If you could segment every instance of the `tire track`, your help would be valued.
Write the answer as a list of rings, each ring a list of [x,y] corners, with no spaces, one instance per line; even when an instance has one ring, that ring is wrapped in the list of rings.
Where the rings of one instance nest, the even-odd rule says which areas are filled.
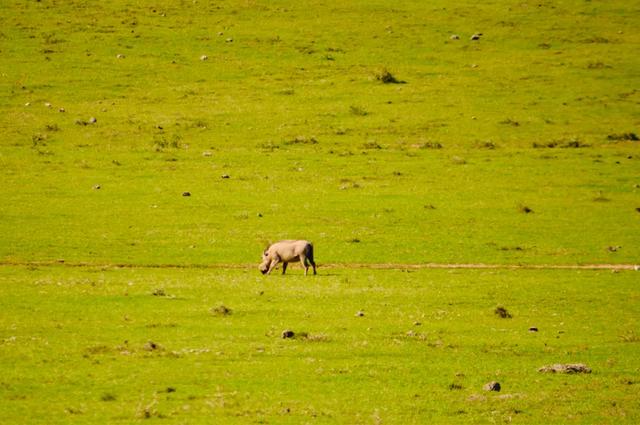
[[[415,263],[411,264],[395,263],[327,263],[318,265],[318,269],[355,269],[388,270],[457,269],[524,270],[636,270],[640,270],[640,265],[632,264],[607,264],[603,263],[593,264],[497,264],[475,263]],[[0,267],[54,267],[87,268],[142,269],[146,268],[153,269],[250,269],[257,268],[257,264],[229,263],[195,264],[173,264],[163,263],[159,264],[115,263],[71,262],[63,260],[49,260],[47,261],[0,261]]]

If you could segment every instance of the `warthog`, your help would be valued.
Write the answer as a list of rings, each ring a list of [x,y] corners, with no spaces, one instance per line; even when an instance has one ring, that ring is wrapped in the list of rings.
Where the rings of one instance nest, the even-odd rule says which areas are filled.
[[[283,264],[283,269],[282,274],[285,274],[289,262],[299,261],[304,268],[306,276],[310,264],[313,268],[314,276],[316,273],[316,266],[313,255],[313,247],[311,243],[305,240],[284,240],[271,245],[263,252],[262,259],[259,269],[263,274],[269,274],[281,261]]]

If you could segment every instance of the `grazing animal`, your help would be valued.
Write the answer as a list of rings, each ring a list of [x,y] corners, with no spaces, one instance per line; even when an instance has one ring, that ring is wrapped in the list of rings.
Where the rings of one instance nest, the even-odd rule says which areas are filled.
[[[316,266],[313,255],[313,245],[309,242],[305,240],[283,240],[275,243],[269,246],[263,253],[262,258],[262,262],[259,267],[262,274],[269,274],[279,263],[283,264],[282,274],[284,275],[286,271],[289,262],[299,261],[305,270],[305,276],[307,275],[309,264],[313,267],[313,274],[316,275]]]

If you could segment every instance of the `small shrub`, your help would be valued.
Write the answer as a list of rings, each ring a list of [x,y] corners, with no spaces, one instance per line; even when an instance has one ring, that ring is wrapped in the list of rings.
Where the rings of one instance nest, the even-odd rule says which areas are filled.
[[[560,146],[562,148],[583,148],[591,146],[576,139],[568,141]]]
[[[375,141],[371,141],[363,144],[362,147],[364,149],[372,150],[377,149],[383,149],[383,148],[380,144]]]
[[[495,314],[501,318],[512,318],[512,316],[507,310],[507,309],[502,306],[498,306],[494,311]]]
[[[229,308],[221,304],[221,305],[214,307],[210,309],[210,313],[215,316],[227,316],[231,314],[232,314],[232,310]]]
[[[401,84],[405,82],[400,80],[399,80],[393,75],[392,75],[390,71],[385,68],[382,68],[375,73],[375,79],[385,84]]]
[[[101,400],[104,401],[114,401],[116,400],[116,396],[114,394],[110,393],[105,393],[101,396]]]
[[[520,123],[510,118],[507,119],[500,122],[500,124],[506,125],[510,125],[515,127],[519,127],[520,125]]]
[[[152,295],[155,296],[163,297],[167,295],[164,289],[165,288],[157,288],[153,290]]]
[[[607,140],[614,141],[639,141],[640,139],[635,133],[631,132],[627,133],[615,134],[611,134],[607,136]]]
[[[490,141],[481,142],[477,144],[477,147],[481,149],[484,149],[493,150],[497,148],[497,146],[494,142],[489,140]]]
[[[298,136],[294,137],[296,138],[283,142],[284,145],[300,145],[298,144],[307,145],[313,145],[318,144],[318,140],[314,137]]]
[[[438,142],[426,142],[418,145],[418,148],[421,149],[442,149],[443,147],[444,146],[440,143]]]
[[[534,142],[532,146],[534,147],[532,148],[554,148],[558,146],[558,142],[556,141],[551,141],[549,142],[541,142],[543,143]]]
[[[361,107],[353,105],[352,106],[351,104],[350,109],[351,114],[359,116],[364,116],[368,115],[368,112],[364,109]]]

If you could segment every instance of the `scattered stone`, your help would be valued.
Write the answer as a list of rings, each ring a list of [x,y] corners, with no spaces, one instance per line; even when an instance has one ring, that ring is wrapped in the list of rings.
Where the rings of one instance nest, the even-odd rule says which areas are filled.
[[[64,107],[60,107],[62,108],[59,108],[59,112],[62,113],[66,112],[65,108]]]
[[[290,339],[295,337],[295,335],[294,331],[290,330],[283,330],[281,336],[284,339]]]
[[[200,58],[201,61],[205,61],[208,60],[208,56],[206,55],[202,55]]]
[[[52,104],[49,102],[45,102],[44,105],[45,107],[50,108],[52,107]]]
[[[227,43],[232,43],[234,41],[233,38],[228,38],[224,41]]]
[[[495,314],[502,318],[512,318],[512,315],[502,306],[498,306],[494,311]]]
[[[30,102],[26,102],[24,106],[27,107],[31,105],[31,103]]]
[[[89,119],[89,123],[91,124],[95,124],[97,121],[98,120],[94,117],[92,117]]]
[[[519,207],[519,211],[526,214],[533,213],[534,211],[529,207],[525,205],[520,205]]]
[[[230,177],[230,175],[226,174],[221,175],[221,178],[224,179],[229,179]]]
[[[497,382],[497,381],[493,381],[488,383],[483,386],[483,390],[488,391],[492,391],[499,392],[501,389],[500,383]]]
[[[527,330],[529,330],[529,332],[538,332],[538,328],[536,327],[531,327]]]
[[[94,188],[92,189],[97,190],[101,189],[101,185],[99,184],[97,184],[92,187]]]
[[[143,349],[147,351],[152,351],[161,350],[162,348],[160,345],[152,341],[148,341],[144,346]]]
[[[459,40],[460,38],[460,36],[456,34],[454,34],[450,36],[450,39],[453,40]]]
[[[205,151],[202,153],[203,157],[211,157],[212,155],[213,154],[209,151]]]
[[[606,249],[610,252],[616,252],[623,247],[619,246],[610,246]]]
[[[592,370],[586,365],[581,363],[575,364],[556,364],[544,366],[538,369],[539,372],[544,373],[563,373],[568,374],[587,373],[591,373]]]
[[[361,310],[359,311],[354,315],[357,317],[361,317],[365,316],[365,313]]]
[[[187,191],[185,192],[183,192],[182,195],[184,197],[190,197],[191,195],[191,193]]]
[[[475,41],[480,40],[480,38],[484,35],[481,33],[474,33],[470,38],[470,40]]]
[[[417,321],[415,323],[414,321],[414,326],[421,326],[422,324],[421,322]]]
[[[124,59],[125,57],[125,55],[121,54],[117,54],[116,57],[118,59]]]

